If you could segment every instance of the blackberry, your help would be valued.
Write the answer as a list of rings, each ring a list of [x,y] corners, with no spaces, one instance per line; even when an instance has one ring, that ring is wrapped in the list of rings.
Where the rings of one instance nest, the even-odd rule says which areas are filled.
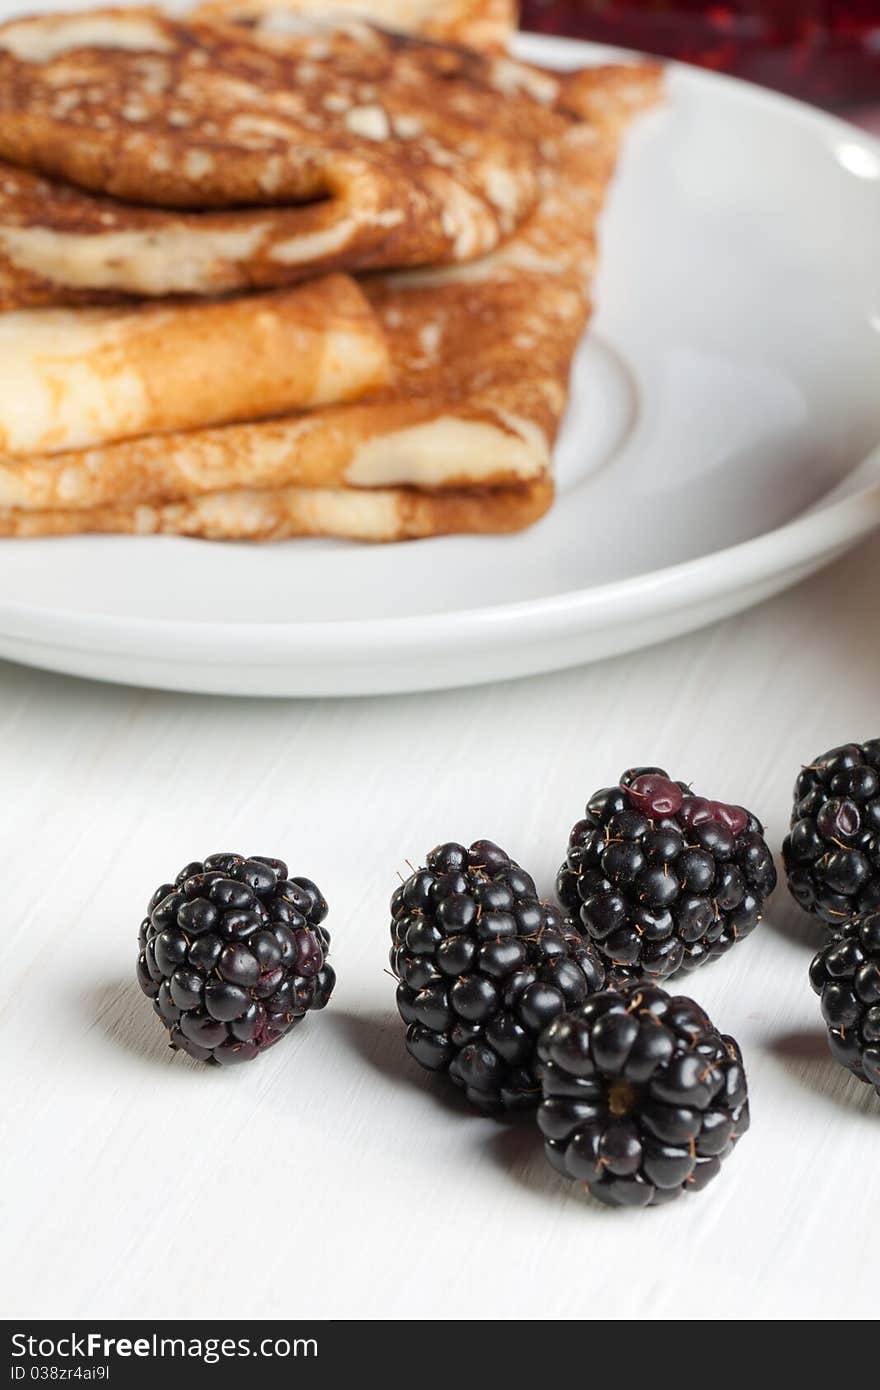
[[[833,749],[803,768],[796,782],[790,831],[783,844],[783,857],[790,891],[800,905],[836,930],[851,917],[880,908],[880,738],[861,744],[850,744]]]
[[[539,901],[533,879],[494,844],[483,839],[466,848],[454,842],[438,846],[397,890],[391,901],[392,968],[399,981],[396,1003],[406,1027],[406,1049],[427,1070],[447,1073],[474,1105],[485,1110],[519,1108],[537,1104],[540,1093],[535,1050],[538,1035],[547,1024],[604,984],[604,972],[596,953],[566,923],[558,909]]]
[[[649,984],[630,984],[619,990],[597,993],[578,1009],[550,1025],[539,1041],[543,1095],[538,1117],[549,1161],[563,1175],[583,1182],[595,1198],[614,1206],[649,1206],[672,1200],[683,1192],[700,1191],[708,1184],[749,1124],[747,1085],[739,1048],[734,1039],[720,1034],[697,1003]]]
[[[566,910],[581,923],[605,962],[609,985],[645,978],[660,981],[682,969],[688,971],[720,956],[760,923],[764,902],[776,885],[776,869],[759,820],[744,809],[693,795],[686,784],[672,781],[661,768],[634,768],[624,773],[619,785],[598,791],[588,803],[584,818],[571,829],[567,858],[557,877],[557,893]]]
[[[218,853],[182,869],[174,882],[161,885],[152,896],[139,934],[138,981],[170,1035],[171,1046],[197,1059],[227,1065],[251,1060],[290,1031],[309,1010],[323,1008],[329,1000],[336,976],[326,960],[331,937],[322,925],[329,909],[317,886],[307,878],[289,878],[287,866],[278,859]]]
[[[839,936],[824,947],[815,957],[810,968],[810,984],[821,999],[822,1012],[828,1028],[829,1043],[833,1056],[861,1080],[872,1085],[880,1096],[880,912],[869,912],[847,923]]]

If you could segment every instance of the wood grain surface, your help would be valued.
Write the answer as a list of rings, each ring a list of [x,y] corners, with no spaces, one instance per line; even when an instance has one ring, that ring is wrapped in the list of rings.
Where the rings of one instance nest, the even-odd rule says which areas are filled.
[[[354,702],[266,702],[160,695],[0,666],[4,882],[2,1048],[6,1086],[0,1180],[6,1248],[3,1300],[7,1317],[520,1317],[876,1317],[876,1252],[880,1228],[880,1101],[831,1061],[806,971],[818,933],[780,887],[764,924],[748,942],[683,985],[742,1043],[752,1091],[753,1127],[710,1189],[656,1211],[608,1212],[546,1165],[532,1118],[508,1125],[472,1114],[406,1057],[386,965],[389,897],[399,871],[443,838],[495,837],[550,890],[569,830],[589,794],[634,762],[659,762],[708,793],[754,807],[778,851],[787,821],[791,784],[800,765],[835,743],[878,735],[880,546],[875,540],[822,576],[746,616],[645,653],[550,677],[468,691]],[[133,981],[137,926],[150,891],[189,860],[226,847],[284,856],[328,894],[339,984],[331,1005],[264,1058],[232,1072],[206,1069],[167,1050],[164,1033]]]

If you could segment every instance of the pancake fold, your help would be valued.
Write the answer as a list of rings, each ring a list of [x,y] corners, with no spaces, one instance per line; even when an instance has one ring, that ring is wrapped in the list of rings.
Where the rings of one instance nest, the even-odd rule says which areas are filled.
[[[359,271],[464,262],[486,255],[516,231],[538,201],[541,173],[565,130],[578,119],[559,98],[565,85],[555,76],[505,58],[380,30],[358,21],[294,34],[198,18],[176,19],[152,9],[109,10],[82,15],[56,14],[0,24],[0,308],[87,302],[98,296],[206,295],[283,286],[331,270]]]
[[[0,315],[0,459],[68,453],[133,437],[148,437],[153,450],[163,451],[165,435],[233,421],[244,421],[351,400],[389,384],[390,360],[383,330],[356,281],[340,275],[314,281],[294,290],[233,300],[108,309],[31,310]]]

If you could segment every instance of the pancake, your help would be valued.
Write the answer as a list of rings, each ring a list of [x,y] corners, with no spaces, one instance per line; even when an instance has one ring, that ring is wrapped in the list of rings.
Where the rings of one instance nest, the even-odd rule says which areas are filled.
[[[210,211],[161,210],[94,195],[55,180],[50,180],[0,161],[0,310],[55,305],[114,303],[130,297],[209,296],[282,287],[345,265],[355,269],[371,265],[420,263],[433,246],[440,255],[446,240],[440,235],[432,243],[423,224],[420,240],[392,234],[405,216],[375,207],[365,195],[349,220],[337,202],[329,201],[298,206]]]
[[[479,49],[503,49],[516,25],[516,5],[513,0],[208,0],[195,11],[200,16],[231,19],[237,22],[247,22],[265,17],[272,23],[277,19],[279,29],[285,22],[294,30],[298,21],[314,20],[324,23],[343,21],[353,16],[384,28],[415,34],[439,41],[466,45]]]
[[[14,295],[15,277],[70,288],[162,293],[169,291],[167,267],[152,286],[156,263],[187,260],[191,294],[242,285],[280,286],[328,269],[374,269],[471,260],[490,251],[513,232],[535,205],[545,153],[574,118],[558,104],[559,80],[505,60],[379,31],[359,23],[303,36],[255,35],[240,25],[176,20],[151,10],[109,10],[15,21],[0,26],[0,160],[32,173],[122,202],[119,208],[77,202],[61,190],[50,197],[9,186],[2,218],[7,300]],[[175,210],[237,213],[233,223],[175,223]],[[142,233],[172,229],[160,251]],[[131,204],[152,208],[154,217],[139,222]]]
[[[389,353],[380,325],[357,284],[346,276],[332,276],[286,292],[228,301],[114,309],[33,310],[0,315],[0,450],[6,455],[32,455],[74,450],[121,439],[257,418],[354,399],[389,383]]]
[[[564,404],[569,361],[586,316],[581,294],[566,284],[543,283],[541,302],[523,303],[521,282],[400,289],[378,284],[367,287],[396,368],[394,385],[358,404],[316,409],[299,415],[207,429],[192,429],[26,459],[0,455],[0,506],[36,508],[83,507],[173,499],[233,487],[418,485],[435,488],[533,481],[550,467],[550,444]],[[201,377],[197,356],[189,373],[179,357],[169,360],[169,375],[183,367],[182,380]],[[173,399],[185,409],[186,389],[178,394],[172,381]]]
[[[346,266],[354,270],[448,262],[467,250],[467,236],[459,237],[453,251],[442,228],[431,235],[424,217],[412,224],[403,208],[371,206],[365,189],[346,230],[344,209],[334,199],[299,206],[211,211],[162,210],[89,194],[57,180],[50,180],[0,161],[0,309],[113,301],[125,296],[212,295],[290,283],[322,270]],[[528,80],[547,81],[545,97],[589,120],[600,132],[613,159],[615,120],[625,111],[625,95],[619,75],[612,78],[609,98],[597,71],[563,77],[526,70]],[[522,69],[503,60],[490,64],[494,82],[499,87],[522,80]],[[568,117],[540,142],[545,170],[572,118]],[[495,241],[496,226],[479,232],[475,221],[470,227],[478,245]],[[633,110],[642,102],[642,83],[633,79]],[[536,113],[534,103],[527,110],[542,130],[547,112]],[[338,232],[342,240],[335,251],[326,248]]]
[[[569,127],[554,153],[538,208],[513,239],[488,258],[468,266],[429,269],[370,280],[363,287],[385,332],[395,372],[393,384],[364,403],[326,408],[290,418],[143,439],[94,450],[25,461],[5,459],[0,467],[0,507],[26,509],[83,509],[82,530],[104,509],[102,522],[140,504],[165,504],[237,488],[349,490],[406,486],[438,490],[536,488],[548,479],[553,443],[565,408],[570,361],[588,319],[596,256],[596,223],[620,138],[632,113],[657,99],[660,73],[652,66],[592,70],[574,77],[583,111],[601,110],[601,121]]]
[[[389,542],[456,533],[502,533],[520,530],[539,520],[552,504],[553,486],[548,478],[512,488],[450,490],[433,493],[407,488],[369,490],[294,487],[212,493],[189,501],[115,509],[19,512],[0,509],[0,537],[70,536],[88,531],[143,535],[166,534],[216,540],[277,540],[310,536],[334,537],[371,542]]]

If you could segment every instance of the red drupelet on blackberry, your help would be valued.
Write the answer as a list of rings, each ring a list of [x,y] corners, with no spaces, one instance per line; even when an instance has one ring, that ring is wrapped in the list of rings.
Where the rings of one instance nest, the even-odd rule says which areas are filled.
[[[139,933],[138,981],[170,1035],[171,1046],[199,1060],[228,1065],[251,1060],[290,1031],[310,1010],[323,1008],[329,1000],[336,978],[327,958],[331,938],[323,925],[328,906],[316,885],[308,878],[290,878],[285,863],[276,859],[220,853],[184,867],[173,884],[167,883],[155,891]]]
[[[880,738],[861,744],[849,744],[831,750],[803,768],[796,781],[790,831],[783,844],[783,856],[790,891],[800,905],[836,931],[853,916],[880,908]]]
[[[571,833],[567,857],[556,878],[559,898],[570,915],[586,931],[604,961],[611,985],[646,978],[658,981],[718,957],[754,930],[761,919],[764,902],[776,885],[776,869],[759,820],[743,808],[693,795],[685,783],[672,781],[661,768],[633,768],[625,773],[617,786],[597,791]]]
[[[538,1042],[543,1096],[538,1116],[548,1159],[562,1175],[581,1181],[597,1199],[614,1206],[647,1206],[667,1202],[684,1193],[703,1190],[749,1125],[747,1086],[739,1048],[734,1039],[720,1034],[697,1003],[645,983],[595,994],[584,1005],[550,1025]]]
[[[810,981],[815,992],[820,996],[822,1012],[828,1028],[829,1045],[835,1058],[861,1080],[872,1085],[880,1097],[880,912],[869,912],[846,923],[840,934],[817,954],[810,967]]]
[[[565,923],[558,909],[539,901],[533,879],[492,842],[479,840],[468,849],[456,842],[438,846],[397,890],[391,901],[392,967],[398,980],[397,1005],[406,1027],[406,1049],[425,1069],[446,1073],[475,1106],[484,1110],[520,1108],[537,1105],[540,1093],[535,1051],[538,1034],[550,1022],[604,984],[604,971],[597,955],[580,934]]]

